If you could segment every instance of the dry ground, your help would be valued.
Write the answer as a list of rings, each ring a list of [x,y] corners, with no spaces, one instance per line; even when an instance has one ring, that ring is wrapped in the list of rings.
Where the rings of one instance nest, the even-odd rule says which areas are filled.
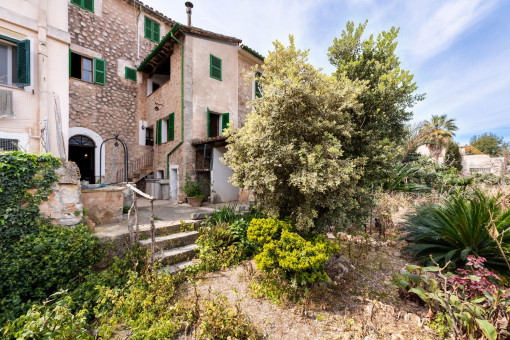
[[[397,272],[411,261],[401,256],[399,243],[389,242],[393,245],[381,246],[372,246],[368,253],[362,253],[356,260],[354,252],[351,248],[351,255],[355,269],[348,273],[338,282],[320,285],[311,289],[309,298],[302,304],[287,303],[283,305],[277,305],[265,298],[255,298],[249,287],[255,267],[254,261],[249,261],[240,266],[223,271],[210,273],[197,283],[199,297],[208,299],[220,295],[225,295],[231,305],[239,304],[241,309],[253,322],[262,334],[270,339],[437,339],[437,335],[426,326],[427,308],[402,300],[398,297],[396,288],[391,283],[392,274]],[[344,248],[344,253],[347,257],[348,250]],[[191,294],[189,286],[184,288]]]

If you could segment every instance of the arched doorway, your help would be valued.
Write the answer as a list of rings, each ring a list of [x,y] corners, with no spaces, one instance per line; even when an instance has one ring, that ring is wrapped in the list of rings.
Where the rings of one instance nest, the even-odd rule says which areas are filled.
[[[74,135],[69,140],[69,160],[76,163],[80,170],[81,176],[80,181],[87,181],[91,184],[95,184],[95,175],[94,171],[95,165],[95,150],[96,146],[93,140],[86,136],[82,135]]]

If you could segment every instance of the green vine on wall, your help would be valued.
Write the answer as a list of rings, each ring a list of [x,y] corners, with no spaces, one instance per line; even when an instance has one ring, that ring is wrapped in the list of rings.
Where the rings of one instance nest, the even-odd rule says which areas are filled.
[[[0,153],[0,249],[7,249],[23,236],[30,234],[37,230],[42,218],[39,213],[39,206],[52,192],[52,185],[58,178],[54,170],[62,164],[59,159],[49,154],[36,155],[17,151]]]

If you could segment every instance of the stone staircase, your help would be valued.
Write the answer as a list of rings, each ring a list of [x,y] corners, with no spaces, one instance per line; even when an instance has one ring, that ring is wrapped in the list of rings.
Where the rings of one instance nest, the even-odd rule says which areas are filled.
[[[155,262],[162,265],[161,272],[175,273],[183,269],[192,264],[192,260],[195,254],[197,246],[195,243],[200,233],[196,231],[181,231],[181,221],[155,221]],[[112,241],[118,250],[126,247],[129,242],[129,234],[127,228],[120,232],[106,229],[98,232],[96,231],[96,235],[103,241]],[[150,231],[150,224],[140,224],[140,245],[149,250],[151,246]],[[192,223],[196,230],[200,225],[200,221],[194,220],[185,220],[184,223]]]

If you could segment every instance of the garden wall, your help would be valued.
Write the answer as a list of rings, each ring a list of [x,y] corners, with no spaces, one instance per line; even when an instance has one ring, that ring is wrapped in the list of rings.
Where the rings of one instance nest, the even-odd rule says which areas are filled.
[[[54,171],[60,177],[52,186],[53,191],[48,197],[47,201],[43,201],[39,206],[40,214],[45,217],[53,219],[55,224],[73,226],[81,222],[83,215],[83,206],[81,200],[81,186],[79,181],[80,175],[78,167],[74,162],[64,161],[60,167]]]

